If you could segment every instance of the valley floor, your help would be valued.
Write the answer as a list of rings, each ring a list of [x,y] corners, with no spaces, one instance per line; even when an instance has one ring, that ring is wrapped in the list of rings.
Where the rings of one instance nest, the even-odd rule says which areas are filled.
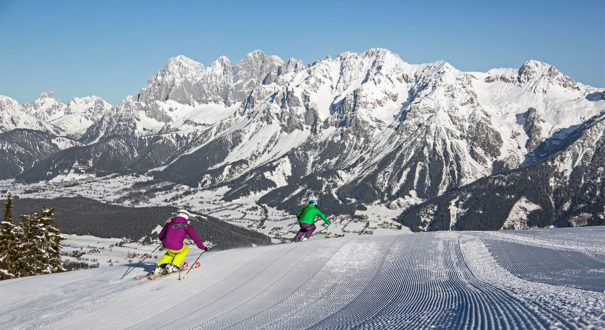
[[[508,232],[445,232],[324,239],[318,236],[308,242],[212,252],[200,258],[201,268],[194,269],[184,281],[174,275],[155,281],[136,281],[132,278],[153,268],[151,261],[120,280],[128,265],[123,265],[25,278],[0,282],[0,328],[26,328],[186,329],[323,328],[568,328],[605,327],[605,226]],[[191,253],[186,261],[192,262],[196,255]]]

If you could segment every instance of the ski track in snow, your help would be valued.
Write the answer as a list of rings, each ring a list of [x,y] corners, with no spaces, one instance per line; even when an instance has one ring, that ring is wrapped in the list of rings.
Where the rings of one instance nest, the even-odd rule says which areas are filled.
[[[594,228],[578,228],[564,232],[544,230],[512,232],[447,232],[326,239],[316,236],[310,242],[212,252],[200,257],[201,267],[191,271],[186,279],[179,281],[176,275],[153,281],[131,279],[154,266],[150,263],[135,270],[123,280],[118,280],[127,268],[118,266],[25,278],[0,282],[0,327],[6,329],[52,328],[147,329],[271,329],[304,328],[327,329],[476,328],[605,328],[605,257],[592,253],[605,247],[601,239],[605,233],[605,227]],[[186,261],[191,262],[198,256],[189,255]]]
[[[538,247],[527,248],[525,245],[497,240],[485,240],[486,245],[498,263],[518,277],[531,281],[559,285],[563,285],[600,292],[605,292],[605,262],[579,252],[563,250],[555,250]]]

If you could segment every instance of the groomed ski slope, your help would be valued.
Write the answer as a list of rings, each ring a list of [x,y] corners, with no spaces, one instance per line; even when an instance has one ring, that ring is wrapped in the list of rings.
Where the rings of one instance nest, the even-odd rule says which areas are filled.
[[[214,252],[209,252],[200,259],[201,267],[192,271],[182,282],[174,275],[154,281],[136,281],[132,278],[153,267],[150,263],[119,280],[127,267],[119,266],[25,278],[0,282],[0,327],[4,329],[19,328],[173,329],[342,328],[408,329],[413,328],[605,328],[605,227],[593,227],[515,232],[446,232],[325,239],[318,235],[308,242]],[[191,254],[187,259],[190,263],[196,256]]]

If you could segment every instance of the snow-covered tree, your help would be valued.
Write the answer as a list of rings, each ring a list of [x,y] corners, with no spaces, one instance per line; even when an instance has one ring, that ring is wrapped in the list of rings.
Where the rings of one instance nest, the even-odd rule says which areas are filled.
[[[19,276],[27,276],[64,271],[61,260],[60,251],[60,243],[63,239],[60,235],[60,230],[53,216],[54,209],[47,209],[43,207],[40,212],[29,215],[21,215],[22,222],[21,224],[24,234],[24,239],[20,245],[20,249],[25,252],[19,263],[20,268],[19,272]]]
[[[21,215],[21,222],[17,224],[12,213],[12,200],[9,193],[5,205],[4,218],[0,223],[0,280],[26,276],[64,271],[61,259],[60,251],[62,238],[60,230],[53,214],[54,210],[43,207],[41,211],[30,215]]]
[[[19,262],[19,269],[18,276],[20,277],[40,274],[44,268],[45,256],[41,244],[43,236],[42,226],[37,221],[37,214],[32,215],[20,215],[21,221],[20,226],[23,228],[24,238],[19,247],[19,249],[25,252]]]
[[[12,200],[9,192],[5,206],[4,217],[0,227],[0,280],[8,279],[18,277],[19,261],[22,255],[22,251],[19,250],[19,246],[23,240],[23,232],[21,227],[17,225],[12,213]]]
[[[61,232],[55,219],[54,218],[54,208],[50,209],[43,208],[39,214],[39,220],[42,226],[44,232],[43,245],[47,258],[45,273],[53,273],[65,270],[62,265],[60,250],[61,246],[61,242],[64,238],[61,237]]]

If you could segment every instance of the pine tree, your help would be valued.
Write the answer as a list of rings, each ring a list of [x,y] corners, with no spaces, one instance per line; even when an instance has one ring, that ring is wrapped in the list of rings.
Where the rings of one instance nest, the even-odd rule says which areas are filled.
[[[27,276],[64,271],[61,259],[60,250],[61,245],[60,243],[63,239],[60,235],[60,230],[53,216],[54,209],[46,209],[44,206],[41,211],[32,215],[25,215],[21,216],[22,221],[21,225],[24,233],[24,239],[20,247],[21,251],[25,251],[25,255],[20,259],[18,276]]]
[[[31,276],[34,275],[41,274],[45,267],[46,258],[42,243],[44,235],[41,223],[39,221],[39,217],[37,213],[32,214],[34,215],[21,215],[21,221],[20,225],[23,230],[24,238],[19,245],[19,249],[23,252],[23,256],[19,259],[17,277]]]
[[[12,200],[9,192],[5,205],[4,218],[1,223],[0,236],[0,280],[8,279],[18,277],[19,269],[19,261],[22,256],[21,250],[18,249],[23,239],[23,232],[20,226],[17,226],[15,220],[12,215]]]
[[[54,208],[50,209],[43,208],[39,214],[40,219],[39,220],[42,226],[44,234],[43,241],[43,246],[46,256],[46,268],[43,273],[52,273],[61,271],[65,271],[62,264],[60,251],[62,238],[60,234],[61,232],[55,219],[54,218]]]
[[[7,201],[5,204],[4,219],[5,221],[14,220],[12,214],[12,201],[10,193],[8,193],[7,197]]]
[[[12,214],[12,200],[9,193],[5,205],[4,219],[1,223],[0,234],[0,280],[33,275],[65,271],[62,263],[60,251],[62,238],[60,230],[54,216],[54,210],[43,207],[40,212],[29,215],[21,215],[21,222],[18,226]]]

